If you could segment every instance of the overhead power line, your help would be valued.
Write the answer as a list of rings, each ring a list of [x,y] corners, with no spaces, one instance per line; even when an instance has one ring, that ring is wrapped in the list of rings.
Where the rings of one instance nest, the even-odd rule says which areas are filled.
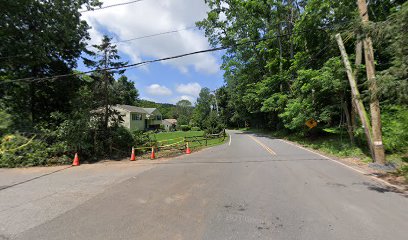
[[[132,1],[121,3],[109,5],[100,7],[101,8],[97,8],[85,10],[79,11],[81,13],[89,12],[94,11],[110,8],[119,6],[131,4],[143,1],[144,0],[135,0],[133,1]]]
[[[230,47],[217,47],[219,48],[214,48],[198,51],[183,54],[174,56],[157,59],[143,61],[138,63],[130,64],[120,67],[114,67],[99,69],[92,70],[84,72],[67,74],[38,78],[24,78],[11,80],[7,80],[0,82],[0,83],[15,82],[30,81],[30,82],[34,81],[38,81],[53,80],[60,78],[72,76],[84,75],[96,72],[123,69],[129,68],[152,63],[157,62],[169,60],[203,53],[212,52],[222,50],[229,48]]]
[[[163,32],[147,35],[137,37],[123,40],[116,41],[111,43],[114,44],[128,42],[143,39],[157,36],[164,35],[168,34],[175,33],[192,29],[196,29],[199,27],[191,26],[189,27],[187,27],[179,29]],[[7,59],[21,57],[26,57],[31,55],[29,54],[18,54],[20,55],[8,56],[0,56],[0,59]]]
[[[199,27],[191,26],[189,27],[183,28],[175,30],[168,31],[166,32],[162,32],[154,34],[142,36],[128,39],[124,40],[120,40],[115,42],[113,42],[113,44],[127,42],[141,39],[153,37],[168,34],[175,33],[187,30],[194,29],[198,28]]]
[[[271,39],[288,36],[292,35],[292,33],[288,34],[276,35],[272,37],[269,37],[256,40],[249,40],[244,42],[233,44],[229,46],[225,46],[203,50],[188,53],[157,59],[152,60],[148,60],[136,63],[130,64],[120,67],[114,67],[99,69],[92,70],[84,72],[59,75],[47,77],[37,78],[32,77],[28,78],[12,79],[1,81],[0,84],[4,83],[30,81],[30,82],[35,81],[57,80],[66,77],[84,75],[96,72],[116,70],[121,69],[125,69],[133,67],[140,67],[140,66],[152,63],[171,60],[193,55],[204,53],[213,52],[227,49],[247,44],[259,42]]]

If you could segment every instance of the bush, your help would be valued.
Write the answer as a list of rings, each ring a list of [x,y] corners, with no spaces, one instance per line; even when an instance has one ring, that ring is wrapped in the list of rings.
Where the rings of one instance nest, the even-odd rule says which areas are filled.
[[[180,129],[183,131],[187,131],[191,130],[191,127],[188,125],[180,125]]]
[[[46,144],[40,141],[33,138],[27,138],[18,134],[8,135],[4,136],[1,140],[0,147],[0,167],[24,167],[40,165],[46,165],[49,156],[48,151]]]
[[[198,127],[192,127],[191,130],[194,131],[199,131],[202,130]]]
[[[122,151],[128,151],[134,144],[134,138],[131,133],[128,129],[122,126],[119,126],[112,131],[112,143],[113,147]]]
[[[135,132],[134,130],[132,134],[133,136],[133,142],[135,147],[141,147],[149,145],[149,144],[151,141],[150,137],[148,136],[151,134],[147,133],[142,132],[144,131],[137,130]]]

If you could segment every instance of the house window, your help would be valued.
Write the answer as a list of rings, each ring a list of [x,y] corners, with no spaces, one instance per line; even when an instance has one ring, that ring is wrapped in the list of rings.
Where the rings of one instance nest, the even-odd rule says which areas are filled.
[[[156,118],[156,120],[162,120],[162,116],[161,115],[157,115]]]
[[[142,120],[142,114],[132,114],[132,120],[134,121],[138,120]]]

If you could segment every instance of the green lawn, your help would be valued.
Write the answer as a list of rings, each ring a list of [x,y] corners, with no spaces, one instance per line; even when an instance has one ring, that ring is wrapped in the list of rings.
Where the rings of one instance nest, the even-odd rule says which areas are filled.
[[[204,132],[205,131],[175,131],[173,132],[164,132],[153,134],[153,139],[155,139],[158,141],[160,141],[172,139],[183,137],[199,136],[203,136]]]

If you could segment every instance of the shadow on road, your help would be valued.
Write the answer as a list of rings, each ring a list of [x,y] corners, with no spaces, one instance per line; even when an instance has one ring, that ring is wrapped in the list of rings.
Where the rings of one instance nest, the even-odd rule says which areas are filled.
[[[367,187],[367,189],[380,193],[396,193],[406,198],[408,198],[408,193],[400,190],[394,187],[377,184],[375,184],[367,182],[364,182],[360,183],[353,183],[353,185],[362,185]]]
[[[0,191],[13,187],[29,182],[30,182],[37,179],[53,174],[67,169],[73,167],[71,166],[67,166],[67,167],[54,171],[44,174],[40,175],[36,177],[32,178],[19,182],[9,185],[4,186],[0,186]],[[1,237],[0,239],[1,240]]]

